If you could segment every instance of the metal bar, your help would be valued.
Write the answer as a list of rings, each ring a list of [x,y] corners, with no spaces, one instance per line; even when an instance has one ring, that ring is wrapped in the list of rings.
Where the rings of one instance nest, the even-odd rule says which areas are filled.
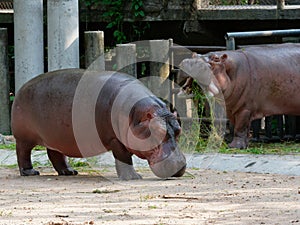
[[[263,31],[259,31],[241,32],[231,32],[226,34],[225,37],[226,40],[230,38],[243,38],[260,37],[279,36],[287,36],[300,35],[300,29],[290,29],[286,30],[277,30]]]
[[[235,50],[235,38],[231,37],[230,37],[226,39],[226,48],[229,50]]]
[[[289,29],[287,30],[276,30],[264,31],[260,31],[240,32],[232,32],[226,33],[225,37],[226,41],[226,46],[228,50],[235,50],[235,38],[244,38],[261,37],[280,36],[296,36],[300,35],[300,29]]]

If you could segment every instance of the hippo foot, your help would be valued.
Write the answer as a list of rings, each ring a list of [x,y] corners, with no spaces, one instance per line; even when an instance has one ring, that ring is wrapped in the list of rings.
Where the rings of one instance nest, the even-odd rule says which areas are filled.
[[[135,171],[128,171],[126,172],[118,175],[118,176],[120,180],[135,180],[142,179],[142,176]]]
[[[36,170],[31,168],[32,169],[25,169],[21,168],[20,171],[20,175],[23,176],[31,176],[40,175],[39,171]]]
[[[230,149],[231,148],[244,149],[246,149],[248,146],[247,140],[246,142],[245,139],[241,138],[234,138],[232,142],[228,145]]]
[[[135,171],[133,167],[133,165],[130,165],[122,162],[116,159],[115,161],[116,163],[116,169],[118,176],[120,180],[133,180],[142,179],[142,176]]]
[[[62,170],[57,171],[58,173],[58,175],[64,176],[77,175],[78,173],[79,172],[71,168],[67,168]]]

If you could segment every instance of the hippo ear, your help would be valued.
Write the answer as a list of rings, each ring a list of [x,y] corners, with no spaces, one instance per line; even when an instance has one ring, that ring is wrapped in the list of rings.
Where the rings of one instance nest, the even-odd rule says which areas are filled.
[[[154,118],[154,117],[153,113],[149,112],[147,112],[138,122],[138,123],[134,125],[147,126],[149,125],[149,121],[153,118]]]
[[[154,119],[154,117],[153,113],[148,112],[146,115],[147,120],[151,120],[153,117]]]
[[[227,54],[223,54],[220,58],[221,58],[221,62],[224,62],[228,57],[228,55]]]

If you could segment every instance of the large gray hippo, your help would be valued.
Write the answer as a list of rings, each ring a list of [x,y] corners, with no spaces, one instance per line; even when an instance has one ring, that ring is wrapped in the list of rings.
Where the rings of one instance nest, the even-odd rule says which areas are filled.
[[[281,114],[300,115],[300,44],[294,44],[288,43],[275,45],[249,47],[234,51],[222,51],[209,53],[209,54],[183,60],[181,64],[181,69],[187,73],[193,78],[206,87],[211,95],[217,95],[221,93],[224,97],[227,115],[228,118],[234,126],[234,138],[228,147],[239,148],[246,148],[248,145],[248,136],[251,121],[266,116]],[[216,85],[219,90],[214,89]],[[184,88],[188,85],[188,81]]]
[[[162,178],[174,176],[178,177],[184,175],[186,164],[185,158],[177,146],[177,141],[181,129],[174,114],[169,111],[164,102],[156,97],[136,79],[123,73],[115,72],[95,72],[78,69],[64,69],[40,75],[26,83],[17,93],[12,108],[12,130],[16,140],[16,151],[20,174],[24,176],[40,174],[33,168],[31,160],[31,152],[34,146],[39,145],[46,147],[49,158],[59,175],[76,175],[77,171],[71,169],[66,160],[66,156],[73,157],[88,157],[100,154],[107,150],[112,150],[116,164],[116,170],[120,179],[126,180],[142,178],[133,168],[132,154],[147,160],[154,174]]]

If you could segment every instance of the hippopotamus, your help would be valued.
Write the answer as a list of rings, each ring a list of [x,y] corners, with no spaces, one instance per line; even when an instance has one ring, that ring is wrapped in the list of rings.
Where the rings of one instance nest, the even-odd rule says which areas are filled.
[[[38,171],[33,168],[31,160],[31,152],[35,145],[45,146],[50,161],[59,175],[76,175],[77,171],[71,168],[66,160],[66,156],[82,158],[98,155],[110,149],[115,159],[117,175],[122,180],[140,179],[142,177],[133,169],[132,154],[148,161],[149,166],[155,175],[162,178],[173,177],[179,177],[184,174],[186,166],[186,160],[184,155],[180,150],[177,144],[178,139],[181,132],[181,128],[176,117],[168,108],[164,102],[155,96],[140,82],[131,76],[116,71],[91,71],[80,69],[63,69],[42,74],[25,83],[17,93],[12,106],[12,131],[16,141],[16,152],[20,176],[39,175]]]
[[[208,91],[209,95],[215,96],[222,95],[225,103],[227,116],[234,128],[234,136],[232,141],[228,146],[232,148],[247,148],[250,125],[251,121],[267,116],[284,114],[295,115],[300,115],[300,94],[299,90],[300,82],[300,44],[285,43],[272,45],[247,47],[243,49],[213,52],[196,57],[185,59],[181,62],[181,69],[195,79]],[[186,82],[185,86],[190,85]]]

